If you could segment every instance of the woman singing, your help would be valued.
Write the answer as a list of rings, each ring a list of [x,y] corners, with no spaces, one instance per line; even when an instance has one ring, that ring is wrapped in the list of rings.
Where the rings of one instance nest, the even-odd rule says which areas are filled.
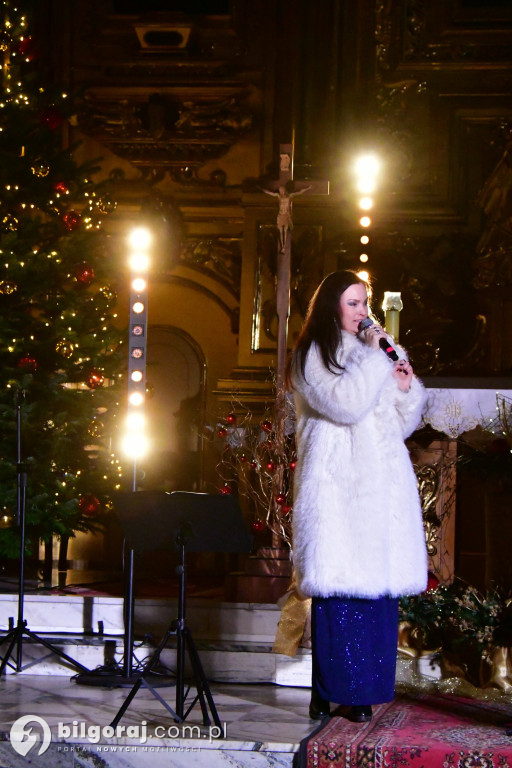
[[[427,582],[427,556],[417,482],[404,441],[419,424],[425,397],[423,386],[415,376],[404,350],[398,349],[400,359],[394,363],[381,349],[378,341],[389,338],[377,323],[360,333],[359,323],[369,316],[368,285],[352,271],[338,271],[325,278],[314,295],[289,364],[288,379],[294,391],[297,416],[297,462],[294,485],[293,560],[300,592],[312,597],[312,651],[313,667],[310,717],[317,719],[330,713],[329,702],[348,707],[345,715],[358,723],[372,719],[371,705],[389,701],[394,697],[398,620],[398,597],[423,591]]]

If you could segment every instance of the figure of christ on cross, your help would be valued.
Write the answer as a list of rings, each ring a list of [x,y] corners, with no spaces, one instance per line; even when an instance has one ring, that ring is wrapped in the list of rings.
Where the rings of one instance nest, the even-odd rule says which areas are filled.
[[[284,186],[280,186],[277,192],[266,189],[261,189],[264,193],[278,198],[279,208],[277,218],[277,224],[279,235],[280,251],[284,253],[286,246],[286,241],[288,233],[293,229],[292,210],[292,197],[303,194],[309,190],[314,188],[314,183],[295,192],[289,193]]]

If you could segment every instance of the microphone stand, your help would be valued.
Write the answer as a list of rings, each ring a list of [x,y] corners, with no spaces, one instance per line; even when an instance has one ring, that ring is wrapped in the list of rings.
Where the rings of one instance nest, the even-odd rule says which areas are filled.
[[[25,525],[26,497],[28,466],[22,459],[22,404],[25,397],[25,391],[20,389],[15,396],[17,432],[17,493],[16,524],[19,528],[20,534],[18,587],[18,613],[16,627],[12,627],[0,641],[0,646],[7,642],[9,647],[0,664],[0,677],[8,666],[16,672],[21,672],[23,668],[23,640],[24,636],[42,645],[72,665],[83,671],[89,671],[85,667],[45,639],[30,630],[24,617],[24,604],[25,588],[24,579],[25,557]],[[16,646],[15,662],[9,661]]]

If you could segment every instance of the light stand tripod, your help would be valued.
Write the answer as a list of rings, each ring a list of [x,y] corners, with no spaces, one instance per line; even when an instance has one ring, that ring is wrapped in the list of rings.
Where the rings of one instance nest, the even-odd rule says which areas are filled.
[[[88,671],[85,667],[48,641],[30,630],[24,617],[24,602],[25,530],[26,495],[27,483],[27,465],[22,460],[22,443],[21,439],[22,427],[22,405],[25,395],[24,390],[18,390],[15,396],[17,432],[17,501],[16,520],[20,533],[20,546],[18,584],[18,614],[17,623],[0,641],[0,646],[8,642],[7,650],[0,664],[0,677],[8,666],[16,672],[21,672],[23,668],[23,641],[24,635],[40,644],[69,663],[82,671]],[[16,645],[16,652],[15,662],[9,660]]]
[[[147,548],[169,548],[171,542],[180,549],[180,563],[176,570],[179,575],[178,616],[171,624],[143,670],[139,675],[126,699],[112,722],[112,726],[116,726],[141,687],[146,687],[160,701],[176,722],[184,722],[195,705],[199,701],[205,725],[210,725],[210,716],[221,732],[221,724],[217,711],[192,635],[186,624],[186,570],[185,551],[206,552],[249,552],[252,545],[252,537],[246,527],[236,499],[232,496],[215,495],[187,492],[162,493],[156,492],[140,492],[125,497],[125,504],[118,509],[128,541],[139,540],[139,546]],[[176,635],[176,697],[174,710],[147,680],[159,661],[161,653],[172,635]],[[196,695],[185,711],[185,705],[190,686],[185,690],[185,658],[187,652],[196,689]],[[146,529],[150,531],[144,543],[141,522],[141,514],[146,516]]]

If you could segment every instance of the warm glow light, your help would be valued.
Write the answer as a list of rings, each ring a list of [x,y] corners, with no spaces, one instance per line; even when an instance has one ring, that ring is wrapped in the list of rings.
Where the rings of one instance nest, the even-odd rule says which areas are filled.
[[[148,270],[149,266],[149,258],[146,252],[139,251],[135,251],[130,255],[129,262],[130,269],[135,272],[144,272]]]
[[[371,219],[367,216],[365,216],[361,218],[359,224],[363,227],[369,227],[371,224]]]
[[[374,192],[376,188],[376,181],[372,178],[362,178],[358,180],[356,187],[357,186],[358,191],[364,194],[370,194]]]
[[[125,435],[122,444],[122,451],[129,457],[134,458],[140,458],[146,454],[148,450],[148,442],[146,436],[138,432],[136,433],[129,433]]]
[[[142,381],[143,377],[143,375],[142,371],[138,370],[133,370],[130,377],[132,381],[137,382],[138,382]]]
[[[356,273],[358,278],[359,277],[362,280],[366,282],[369,280],[369,274],[367,271],[363,270]]]
[[[148,249],[151,243],[152,238],[149,229],[142,227],[138,227],[131,231],[128,240],[130,245],[133,250],[140,250],[142,251]]]
[[[369,257],[367,257],[369,256],[365,253],[362,254],[361,253],[359,258],[361,262],[365,263],[367,262]]]
[[[135,292],[140,293],[145,290],[147,285],[146,280],[140,277],[136,278],[132,281],[132,288]]]
[[[373,206],[373,200],[369,197],[364,197],[360,199],[359,203],[359,207],[363,210],[370,210]]]
[[[362,179],[375,179],[380,169],[380,163],[376,155],[370,154],[365,154],[356,159],[355,166],[355,172],[360,182]]]
[[[370,238],[366,235],[362,235],[360,238],[360,240],[361,244],[365,245],[369,243]]]
[[[130,394],[129,399],[130,404],[134,406],[138,406],[142,405],[144,401],[144,397],[142,393],[138,392],[134,392]]]
[[[144,414],[140,412],[132,412],[127,415],[126,422],[126,426],[128,431],[132,432],[143,431],[146,421]]]
[[[140,314],[144,312],[145,306],[143,302],[137,301],[133,304],[132,308],[133,312],[137,314]]]

